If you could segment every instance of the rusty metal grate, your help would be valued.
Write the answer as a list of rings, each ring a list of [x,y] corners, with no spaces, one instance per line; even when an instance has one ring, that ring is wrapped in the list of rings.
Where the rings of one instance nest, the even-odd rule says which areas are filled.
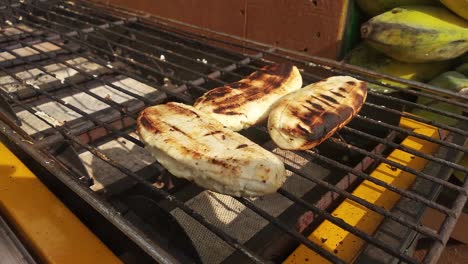
[[[232,248],[228,260],[264,263],[273,258],[253,244],[257,236],[240,239],[186,203],[189,198],[179,195],[181,189],[195,189],[191,197],[204,192],[183,181],[167,179],[165,169],[154,161],[136,171],[105,154],[100,145],[121,137],[136,146],[123,155],[137,155],[144,145],[133,133],[138,112],[148,106],[171,100],[192,104],[195,98],[210,89],[239,79],[267,64],[287,60],[301,68],[305,84],[333,75],[343,74],[393,89],[396,93],[385,95],[370,91],[369,98],[360,114],[336,136],[311,151],[284,152],[269,143],[267,130],[260,125],[242,133],[285,159],[292,155],[303,160],[301,167],[290,161],[285,163],[287,170],[300,180],[316,186],[299,194],[288,188],[281,188],[277,195],[288,201],[288,209],[274,213],[262,206],[261,201],[242,198],[230,198],[267,224],[260,229],[275,233],[290,245],[303,244],[333,263],[345,263],[340,257],[308,239],[306,234],[311,227],[324,218],[368,243],[368,250],[373,247],[398,260],[409,263],[418,262],[407,253],[408,243],[418,235],[433,239],[432,246],[424,259],[424,263],[434,263],[440,255],[467,199],[468,183],[456,184],[448,181],[448,176],[454,169],[468,174],[468,169],[456,164],[461,154],[468,153],[466,144],[468,117],[418,104],[409,98],[420,96],[466,108],[468,98],[427,85],[380,75],[354,66],[243,40],[217,32],[194,28],[207,34],[193,34],[178,28],[192,26],[140,13],[87,2],[53,1],[2,1],[0,12],[3,22],[0,40],[0,92],[8,104],[3,103],[2,132],[39,162],[127,235],[149,255],[161,263],[179,262],[174,255],[150,238],[135,224],[122,216],[118,208],[108,199],[128,192],[126,188],[91,191],[89,187],[95,179],[80,164],[79,153],[89,153],[123,175],[127,188],[139,187],[163,208],[177,209],[202,226],[204,230],[218,237]],[[379,232],[368,234],[332,215],[329,209],[344,199],[348,199],[384,217],[385,221],[396,223],[407,231],[400,244],[394,245],[378,236]],[[416,203],[418,210],[414,216],[377,206],[351,194],[352,188],[364,179],[402,196],[401,202]],[[376,179],[368,173],[380,163],[414,175],[417,180],[412,189],[405,190]],[[388,152],[396,148],[441,167],[420,171],[400,164],[387,158]],[[397,125],[400,117],[430,125],[439,129],[440,138],[429,137]],[[428,154],[399,144],[399,140],[409,136],[441,146],[437,154]],[[440,231],[419,224],[425,208],[432,208],[444,214],[445,219]],[[455,127],[409,114],[404,111],[413,108],[425,110],[458,121]],[[303,165],[309,161],[325,166],[333,175],[326,177],[314,177],[314,170]],[[434,201],[441,189],[457,193],[452,204],[444,205]],[[293,205],[303,226],[297,227],[283,214]],[[406,89],[376,81],[382,79],[408,85],[413,89]],[[414,187],[419,184],[427,187],[431,192],[422,192]],[[150,169],[150,177],[141,175]],[[112,89],[111,97],[105,94]]]

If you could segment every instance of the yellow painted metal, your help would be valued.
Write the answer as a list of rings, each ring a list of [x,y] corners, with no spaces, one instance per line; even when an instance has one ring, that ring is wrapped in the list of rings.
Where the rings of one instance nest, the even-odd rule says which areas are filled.
[[[328,221],[324,221],[321,225],[318,226],[308,238],[330,252],[335,254],[347,263],[352,263],[366,244],[363,240]],[[343,220],[347,223],[356,228],[369,234],[372,234],[382,222],[383,216],[369,209],[350,200],[346,199],[332,212],[332,215]],[[354,190],[352,194],[376,205],[390,210],[400,198],[400,195],[388,190],[369,181],[365,180]],[[408,189],[416,177],[412,174],[382,163],[370,174],[374,178],[378,179],[401,189]],[[302,263],[328,263],[330,262],[305,246],[301,244],[284,262],[285,264]],[[388,159],[419,171],[423,169],[428,161],[424,159],[400,150],[394,150],[388,157]],[[401,127],[413,129],[414,132],[423,135],[434,138],[440,137],[438,129],[431,126],[408,119],[402,118],[400,125]],[[438,145],[415,137],[409,136],[403,140],[400,144],[426,154],[433,153],[438,149]]]
[[[8,148],[0,142],[0,213],[6,217],[23,239],[40,259],[44,263],[68,264],[73,263],[121,263],[117,257],[68,209],[42,183]]]

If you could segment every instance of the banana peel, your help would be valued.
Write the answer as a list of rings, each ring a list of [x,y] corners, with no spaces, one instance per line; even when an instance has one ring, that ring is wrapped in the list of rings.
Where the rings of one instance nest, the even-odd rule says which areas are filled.
[[[451,91],[457,93],[468,94],[468,78],[464,75],[458,72],[454,71],[450,71],[442,74],[437,77],[428,83],[431,85]],[[452,104],[443,102],[435,101],[433,99],[424,97],[420,97],[417,99],[417,103],[433,107],[434,108],[445,111],[461,115],[466,110]],[[455,119],[437,114],[432,112],[419,109],[414,109],[413,113],[431,120],[448,125],[454,126],[458,121]]]
[[[372,17],[380,14],[390,10],[396,7],[411,5],[440,5],[440,2],[437,0],[356,0],[357,3],[363,12]]]
[[[440,0],[443,5],[444,5],[452,11],[467,20],[468,20],[468,0]]]
[[[375,17],[364,23],[361,27],[361,36],[374,48],[399,61],[413,63],[418,63],[449,60],[460,56],[468,51],[468,22],[453,14],[444,7],[424,6],[406,6],[396,8]]]
[[[422,82],[426,82],[429,81],[440,74],[448,70],[452,65],[452,61],[447,61],[415,64],[402,62],[395,60],[376,50],[365,43],[361,43],[347,55],[344,62],[354,65],[362,67],[381,73],[397,77],[404,79]],[[380,93],[389,93],[394,92],[394,90],[383,86],[369,83],[367,88]],[[379,81],[398,87],[407,88],[407,86],[394,82],[380,79]]]

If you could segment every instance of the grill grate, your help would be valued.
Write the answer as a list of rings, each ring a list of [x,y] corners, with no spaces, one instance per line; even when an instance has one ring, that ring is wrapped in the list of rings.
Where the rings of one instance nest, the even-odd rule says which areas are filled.
[[[201,214],[183,202],[172,190],[158,188],[150,181],[143,179],[139,174],[106,155],[98,148],[100,140],[123,138],[142,148],[144,144],[131,133],[134,129],[136,116],[144,107],[172,100],[191,104],[198,95],[214,87],[239,79],[262,66],[276,61],[289,60],[301,68],[305,84],[336,74],[345,74],[398,91],[400,95],[421,96],[465,108],[468,98],[416,82],[405,81],[367,71],[353,66],[242,40],[219,33],[212,37],[185,32],[174,26],[176,22],[143,14],[124,11],[118,8],[83,2],[43,1],[4,2],[0,10],[6,14],[4,27],[18,34],[3,32],[0,41],[0,71],[20,85],[24,92],[0,90],[16,110],[22,109],[42,122],[43,129],[26,128],[25,119],[20,128],[11,123],[21,134],[26,143],[0,123],[7,136],[20,145],[78,194],[129,236],[151,256],[161,262],[177,262],[163,248],[146,238],[144,233],[119,215],[116,209],[97,194],[90,192],[86,186],[76,183],[69,175],[83,174],[67,163],[59,162],[62,167],[46,162],[53,161],[52,146],[67,141],[81,151],[87,151],[130,178],[154,197],[161,198],[184,212],[235,249],[257,263],[266,263],[265,257],[208,220]],[[368,161],[353,165],[325,152],[325,147],[310,151],[298,151],[293,153],[342,173],[344,181],[335,182],[312,176],[287,163],[287,170],[301,178],[316,185],[333,194],[332,199],[348,199],[404,227],[435,240],[423,262],[434,263],[439,256],[467,199],[467,182],[462,186],[450,182],[439,175],[410,168],[388,159],[382,148],[397,149],[448,168],[468,173],[468,169],[455,163],[454,157],[427,154],[399,144],[393,138],[409,136],[436,144],[455,153],[468,153],[465,143],[468,132],[466,128],[468,117],[418,104],[404,98],[369,91],[370,98],[354,121],[340,131],[341,138],[331,138],[322,144],[364,157]],[[444,213],[446,218],[441,229],[437,231],[424,226],[393,211],[375,205],[352,194],[348,188],[352,182],[350,177],[367,180],[412,201]],[[282,187],[277,193],[303,209],[348,231],[371,245],[404,262],[413,263],[418,262],[406,253],[406,248],[392,247],[372,234],[361,231],[325,210],[331,202],[326,205],[311,202]],[[393,168],[413,174],[418,180],[436,184],[433,194],[443,188],[457,193],[457,197],[450,207],[433,201],[434,195],[425,196],[413,190],[404,190],[373,177],[368,171],[379,163],[384,163]],[[237,201],[276,228],[332,262],[345,263],[339,257],[311,241],[302,233],[260,207],[252,199],[236,198]],[[440,138],[429,137],[401,127],[389,120],[381,120],[381,115],[403,117],[439,128]],[[64,91],[83,94],[106,106],[93,113],[62,98]],[[402,107],[423,109],[458,121],[458,126],[450,126],[406,113]],[[44,88],[34,82],[39,78],[24,80],[18,69],[38,69],[42,74],[61,81],[59,85]],[[41,98],[73,113],[78,118],[61,120],[57,112],[44,112],[36,104]],[[116,101],[96,92],[87,85],[92,81],[124,95],[127,100]],[[60,77],[47,67],[48,63],[61,65],[79,74],[83,78]],[[94,73],[70,62],[70,58],[81,58],[102,68],[102,72]],[[264,142],[268,134],[265,128],[259,126],[249,129],[244,135]],[[136,91],[115,81],[116,77],[130,78],[133,84],[147,87],[146,92]],[[416,89],[405,89],[380,82],[376,79],[384,79],[408,85]],[[160,175],[167,173],[161,166],[148,165]],[[100,129],[106,132],[97,138],[90,135]],[[263,146],[272,151],[273,147],[265,141]],[[373,143],[370,148],[360,141]],[[177,22],[178,26],[194,27]],[[378,112],[380,116],[374,116],[371,112]]]

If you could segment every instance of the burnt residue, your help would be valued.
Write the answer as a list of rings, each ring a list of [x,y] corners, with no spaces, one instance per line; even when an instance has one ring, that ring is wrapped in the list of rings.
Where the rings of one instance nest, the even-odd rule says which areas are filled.
[[[309,100],[306,100],[306,102],[316,109],[321,111],[325,110],[321,105],[313,102]]]
[[[214,158],[212,158],[211,160],[210,158],[210,163],[221,166],[222,167],[228,169],[235,169],[235,166],[232,165],[222,160]]]
[[[287,134],[301,137],[307,141],[302,147],[305,148],[313,147],[330,137],[330,136],[349,122],[361,108],[366,94],[366,86],[362,82],[359,86],[358,83],[353,81],[348,81],[356,85],[353,87],[336,87],[340,90],[344,90],[347,92],[325,91],[318,91],[313,94],[309,98],[305,100],[305,104],[290,106],[290,115],[295,117],[301,121],[293,126],[281,128]]]
[[[200,160],[200,159],[205,156],[201,153],[197,151],[190,148],[188,148],[184,146],[180,146],[181,155],[190,157],[196,160]]]
[[[342,98],[346,98],[344,95],[338,92],[334,92],[332,91],[331,93],[336,96]]]
[[[246,144],[242,144],[240,145],[239,145],[235,148],[238,149],[244,148],[249,146]]]
[[[310,133],[307,129],[302,126],[300,125],[302,124],[298,124],[297,127],[297,128],[303,132],[305,133],[303,134],[310,134]]]
[[[334,98],[330,96],[322,94],[321,96],[320,94],[320,97],[334,104],[338,104],[339,102]]]
[[[395,172],[399,169],[393,166],[387,165],[386,165],[389,169]]]
[[[242,82],[234,82],[236,83],[232,83],[228,85],[229,87],[234,88],[247,88],[250,86],[246,83]]]
[[[188,136],[186,133],[177,127],[172,125],[170,125],[171,128],[176,131],[180,132],[180,133],[185,135]]]
[[[329,107],[333,107],[330,103],[323,99],[316,96],[311,95],[313,96],[310,97],[316,100]]]
[[[238,112],[232,111],[227,111],[229,112],[225,112],[222,114],[229,115],[241,115],[243,114]]]
[[[213,131],[205,134],[204,136],[209,136],[214,135],[220,133],[222,133],[222,131],[216,130],[217,131]]]
[[[350,85],[354,85],[352,86],[356,85],[356,82],[354,81],[347,81],[346,83]],[[346,89],[341,87],[340,88],[341,91],[343,88],[343,91],[346,91]]]
[[[198,118],[200,118],[200,116],[194,111],[190,109],[183,107],[180,106],[176,104],[170,103],[169,103],[165,105],[168,109],[168,111],[171,111],[177,113],[181,115],[189,116],[194,116]]]
[[[320,111],[315,110],[305,105],[303,105],[301,106],[307,110],[309,114],[316,115],[320,115]]]
[[[228,87],[219,87],[209,91],[206,93],[195,102],[195,104],[201,103],[203,101],[207,101],[222,97],[230,93],[232,89]]]
[[[146,129],[148,131],[157,134],[157,133],[161,133],[161,131],[158,127],[158,126],[153,123],[151,119],[147,115],[144,110],[140,116],[137,121],[138,123],[138,127],[142,127]]]

